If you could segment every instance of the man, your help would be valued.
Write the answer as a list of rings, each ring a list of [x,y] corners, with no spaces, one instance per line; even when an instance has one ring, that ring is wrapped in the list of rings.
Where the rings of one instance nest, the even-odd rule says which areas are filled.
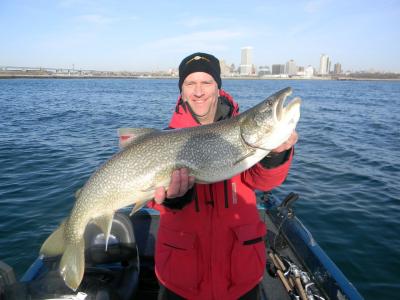
[[[167,190],[160,186],[155,193],[155,201],[151,205],[160,211],[160,225],[157,239],[155,256],[157,277],[161,285],[159,299],[259,299],[259,285],[264,273],[266,256],[263,238],[266,232],[265,224],[260,221],[256,206],[255,189],[269,190],[281,184],[286,178],[293,155],[293,146],[297,141],[297,133],[293,132],[289,140],[273,151],[260,162],[248,170],[228,180],[211,184],[194,184],[194,178],[188,175],[188,170],[184,168],[173,172],[171,182]],[[218,59],[207,53],[194,53],[183,60],[179,67],[179,86],[181,93],[169,125],[170,129],[205,125],[232,117],[239,114],[239,108],[230,95],[221,89],[220,65]]]

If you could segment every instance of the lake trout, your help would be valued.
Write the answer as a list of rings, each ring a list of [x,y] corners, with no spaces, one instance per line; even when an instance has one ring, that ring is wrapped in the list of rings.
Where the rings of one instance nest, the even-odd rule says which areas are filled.
[[[289,138],[300,118],[300,98],[295,98],[284,107],[284,102],[287,96],[291,94],[291,88],[286,88],[272,95],[254,107],[235,117],[211,124],[196,127],[162,131],[143,128],[125,130],[136,136],[132,140],[124,143],[122,150],[114,155],[95,171],[82,188],[76,194],[76,201],[68,218],[49,236],[40,249],[40,253],[46,256],[62,255],[59,268],[60,273],[67,286],[74,290],[78,288],[83,277],[85,268],[84,253],[84,234],[86,226],[92,222],[101,228],[106,238],[106,249],[115,210],[134,204],[132,214],[154,198],[155,188],[162,186],[168,188],[173,170],[187,168],[190,175],[195,177],[195,182],[204,184],[226,180],[246,170],[264,158],[270,151],[283,143]]]

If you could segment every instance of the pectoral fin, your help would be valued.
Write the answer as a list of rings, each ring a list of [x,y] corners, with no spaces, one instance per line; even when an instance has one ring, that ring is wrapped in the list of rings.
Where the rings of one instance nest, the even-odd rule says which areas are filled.
[[[144,205],[149,201],[147,200],[144,200],[136,202],[130,214],[130,216],[131,216],[143,207],[144,207]]]
[[[141,192],[145,193],[153,191],[156,189],[155,185],[151,185],[151,186],[144,187],[144,188],[140,190]]]
[[[105,251],[107,251],[109,238],[111,230],[113,219],[113,214],[108,214],[110,215],[104,215],[93,220],[93,224],[94,223],[99,227],[100,227],[102,231],[104,234],[106,243],[105,247]]]

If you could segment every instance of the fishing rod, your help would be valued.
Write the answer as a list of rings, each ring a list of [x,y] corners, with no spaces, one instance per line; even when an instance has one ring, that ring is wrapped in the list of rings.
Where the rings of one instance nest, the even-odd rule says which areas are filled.
[[[291,260],[287,257],[280,255],[272,249],[268,251],[268,255],[271,260],[267,266],[268,272],[272,277],[278,277],[281,281],[290,298],[294,300],[327,300],[321,296],[319,291],[308,273],[303,270]]]

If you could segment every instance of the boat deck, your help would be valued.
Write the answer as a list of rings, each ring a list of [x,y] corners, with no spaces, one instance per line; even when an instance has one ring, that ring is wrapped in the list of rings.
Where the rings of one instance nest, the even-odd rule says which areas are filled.
[[[6,295],[5,300],[24,299],[66,299],[79,299],[77,293],[85,294],[85,300],[98,299],[144,299],[148,300],[157,299],[159,288],[154,269],[155,242],[159,226],[159,212],[149,209],[143,209],[128,218],[130,208],[114,215],[111,235],[118,242],[109,244],[107,252],[104,251],[104,235],[96,225],[90,223],[85,233],[85,243],[88,247],[85,254],[85,275],[76,293],[67,288],[58,271],[60,257],[38,257],[19,281],[5,287]],[[266,239],[267,253],[267,265],[263,280],[260,285],[261,299],[272,300],[299,299],[296,295],[305,289],[299,288],[301,280],[315,299],[341,299],[360,300],[364,299],[318,245],[304,225],[294,215],[290,205],[299,197],[290,194],[280,205],[262,196],[259,203],[259,212],[261,220],[266,224],[268,230]],[[283,273],[289,273],[292,275],[284,278]],[[303,299],[308,298],[303,293]],[[295,292],[291,296],[288,292]]]

